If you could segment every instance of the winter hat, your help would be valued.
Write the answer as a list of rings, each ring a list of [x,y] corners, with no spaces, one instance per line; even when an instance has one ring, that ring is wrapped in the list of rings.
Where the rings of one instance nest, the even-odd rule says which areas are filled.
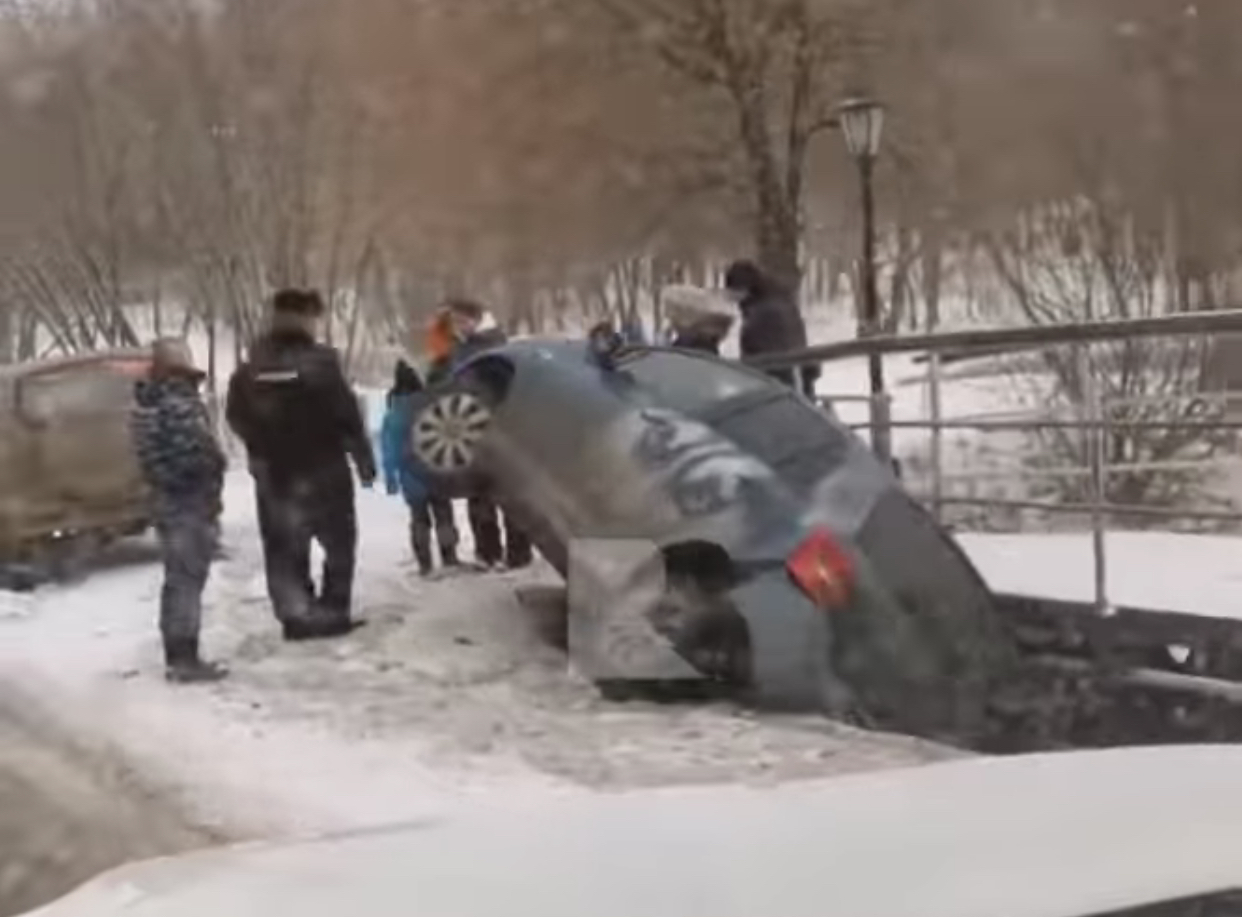
[[[422,391],[424,387],[423,380],[415,367],[402,358],[395,364],[392,395],[401,395],[412,394]]]
[[[164,378],[177,376],[200,380],[207,375],[197,367],[191,350],[187,342],[180,338],[160,338],[153,342],[151,349],[151,376]]]
[[[476,301],[468,299],[453,299],[446,303],[446,309],[451,313],[476,321],[482,321],[487,311],[484,306]]]
[[[660,296],[661,304],[668,320],[674,327],[681,328],[692,326],[707,322],[731,324],[734,315],[732,307],[722,296],[710,290],[692,285],[679,284],[663,287]]]
[[[276,292],[272,299],[272,311],[278,315],[294,315],[304,317],[317,317],[322,315],[326,310],[324,302],[318,291],[286,288]]]

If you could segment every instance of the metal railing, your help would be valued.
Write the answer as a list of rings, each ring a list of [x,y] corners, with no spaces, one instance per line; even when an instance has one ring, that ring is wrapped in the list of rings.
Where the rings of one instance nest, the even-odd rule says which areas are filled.
[[[1105,615],[1112,613],[1107,584],[1106,521],[1117,516],[1241,523],[1242,513],[1116,504],[1108,500],[1109,480],[1113,475],[1145,471],[1195,470],[1207,467],[1202,461],[1109,462],[1107,447],[1111,434],[1119,430],[1139,431],[1180,430],[1211,432],[1242,429],[1242,420],[1131,420],[1114,416],[1114,408],[1137,406],[1140,401],[1175,403],[1180,398],[1221,403],[1242,399],[1242,393],[1196,392],[1142,399],[1107,399],[1089,355],[1092,344],[1138,339],[1204,337],[1242,332],[1242,310],[1223,310],[1129,320],[1096,321],[1078,324],[968,330],[918,335],[860,338],[752,360],[750,364],[763,369],[791,368],[871,355],[926,354],[929,417],[919,420],[883,421],[889,429],[924,429],[930,431],[930,494],[918,494],[940,519],[946,506],[994,507],[1089,516],[1091,528],[1095,609]],[[1065,503],[1035,500],[949,496],[944,483],[953,479],[944,469],[944,432],[963,429],[980,433],[1061,431],[1081,433],[1085,462],[1082,466],[1028,470],[1021,473],[1030,476],[1089,478],[1088,501]],[[1010,355],[1053,347],[1069,347],[1073,353],[1076,374],[1082,384],[1081,399],[1069,418],[1050,415],[977,415],[965,418],[944,417],[942,358],[951,357],[955,362],[977,356]],[[828,396],[826,400],[864,402],[872,408],[869,422],[853,426],[875,431],[880,418],[891,418],[891,397],[886,393],[879,396]]]

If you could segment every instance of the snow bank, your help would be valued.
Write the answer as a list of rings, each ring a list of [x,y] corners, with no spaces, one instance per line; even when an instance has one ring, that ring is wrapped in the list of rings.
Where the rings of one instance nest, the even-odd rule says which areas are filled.
[[[1118,605],[1242,620],[1242,538],[1146,532],[1113,532],[1106,535],[1107,586],[1109,602]],[[1094,601],[1094,572],[1091,535],[996,535],[964,534],[957,537],[994,591],[1077,602]]]

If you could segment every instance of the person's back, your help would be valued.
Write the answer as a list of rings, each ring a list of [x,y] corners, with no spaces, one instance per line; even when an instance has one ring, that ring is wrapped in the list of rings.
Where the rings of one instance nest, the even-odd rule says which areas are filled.
[[[230,382],[226,413],[229,424],[246,446],[255,483],[259,527],[263,543],[269,594],[287,640],[315,639],[344,635],[356,626],[350,615],[357,537],[353,479],[347,458],[352,458],[364,486],[370,487],[376,474],[373,452],[359,404],[344,376],[335,350],[315,343],[314,325],[325,309],[321,298],[314,291],[284,290],[273,297],[271,330],[255,343],[248,360],[236,370]],[[310,574],[310,546],[317,541],[325,553],[322,587],[317,595]]]
[[[317,343],[303,328],[276,326],[254,343],[248,360],[237,370],[230,385],[227,420],[242,439],[253,462],[260,462],[276,479],[290,479],[346,465],[347,456],[352,456],[362,472],[373,465],[370,446],[356,400],[346,384],[335,349]]]
[[[728,291],[737,297],[742,320],[739,338],[739,348],[742,358],[790,352],[807,348],[808,340],[805,324],[793,296],[771,277],[750,261],[736,261],[727,271],[725,284]],[[813,394],[815,382],[821,373],[817,365],[802,368],[800,389],[809,396]],[[794,388],[794,371],[790,369],[769,370],[768,374]]]

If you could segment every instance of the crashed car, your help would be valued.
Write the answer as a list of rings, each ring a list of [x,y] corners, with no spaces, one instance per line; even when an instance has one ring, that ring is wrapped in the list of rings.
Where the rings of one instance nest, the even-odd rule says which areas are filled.
[[[761,372],[704,354],[656,347],[628,347],[605,332],[586,342],[527,339],[478,354],[413,412],[409,447],[442,487],[459,496],[487,486],[569,584],[571,644],[576,624],[595,638],[581,641],[574,661],[593,660],[595,681],[611,695],[668,679],[668,666],[646,673],[627,656],[621,671],[608,670],[610,619],[642,617],[684,666],[675,676],[701,678],[766,705],[827,713],[920,735],[965,742],[986,723],[988,698],[1013,661],[1012,643],[985,584],[964,554],[852,432],[827,412]]]
[[[34,917],[252,917],[288,912],[302,917],[444,915],[459,917],[634,917],[825,917],[1238,917],[1242,912],[1242,748],[1204,746],[972,759],[763,788],[740,786],[685,787],[603,794],[558,792],[499,807],[494,799],[430,814],[417,823],[357,830],[351,834],[205,851],[121,868],[30,914]]]

